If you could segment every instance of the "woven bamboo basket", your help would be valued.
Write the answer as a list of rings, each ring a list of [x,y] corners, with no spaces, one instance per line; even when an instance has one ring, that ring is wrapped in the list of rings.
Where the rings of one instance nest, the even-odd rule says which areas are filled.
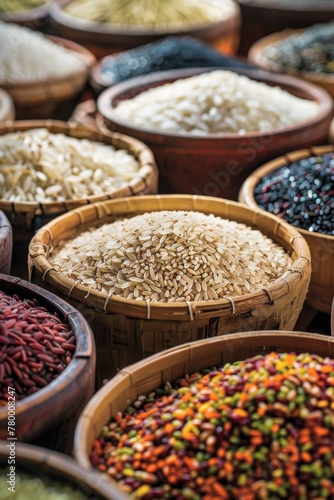
[[[324,0],[309,0],[302,2],[295,2],[294,0],[283,2],[279,0],[238,0],[243,20],[242,25],[240,42],[238,54],[246,56],[251,46],[258,40],[268,35],[288,28],[299,29],[311,26],[318,23],[326,23],[334,18],[334,11],[333,2]]]
[[[307,303],[315,309],[329,314],[334,293],[334,236],[327,235],[319,233],[312,233],[302,229],[298,229],[299,233],[303,235],[309,246],[312,260],[312,273],[309,291],[307,297]],[[284,166],[305,158],[316,155],[321,155],[329,152],[334,151],[334,146],[321,146],[308,149],[296,151],[285,155],[263,165],[252,174],[248,178],[241,187],[239,198],[240,202],[244,203],[253,209],[259,209],[254,197],[254,188],[263,177],[276,170]]]
[[[28,299],[35,299],[51,313],[56,312],[59,318],[69,326],[75,334],[77,347],[70,364],[58,377],[49,384],[35,393],[19,401],[16,401],[15,410],[16,437],[19,441],[30,442],[60,451],[71,453],[75,425],[80,413],[94,392],[95,374],[95,345],[91,330],[83,316],[69,304],[53,294],[21,279],[0,274],[0,290],[9,295],[17,295],[21,300]],[[0,439],[8,439],[8,413],[6,407],[0,406]]]
[[[0,125],[0,135],[13,132],[28,130],[45,126],[51,133],[60,133],[77,138],[84,138],[113,146],[117,149],[123,148],[135,156],[141,165],[138,174],[127,186],[99,196],[92,196],[85,199],[76,199],[63,202],[47,202],[43,203],[31,202],[11,202],[0,199],[0,208],[8,217],[13,227],[14,244],[13,261],[17,275],[27,277],[27,269],[26,262],[29,242],[34,232],[51,219],[63,213],[78,207],[95,202],[119,197],[146,194],[153,194],[157,192],[158,173],[151,150],[142,143],[132,138],[119,134],[113,134],[109,132],[102,134],[75,123],[47,120],[48,121],[38,120],[34,121],[26,121],[10,122]]]
[[[11,97],[8,93],[1,89],[0,90],[0,122],[6,121],[9,120],[14,120],[15,116],[15,112],[14,105],[13,101]]]
[[[334,75],[321,75],[306,71],[300,71],[285,67],[267,58],[264,53],[268,46],[278,43],[287,39],[287,38],[301,35],[306,30],[284,30],[284,31],[272,34],[256,42],[250,49],[248,55],[248,59],[250,63],[262,69],[276,73],[287,73],[317,85],[321,87],[334,97]]]
[[[47,37],[55,43],[84,56],[85,67],[80,71],[75,72],[68,76],[55,79],[48,79],[36,81],[30,81],[19,83],[1,83],[1,87],[12,96],[15,106],[17,119],[51,118],[57,113],[60,106],[65,106],[70,107],[71,103],[84,88],[88,79],[91,68],[95,62],[95,58],[92,53],[83,47],[71,41],[52,36]]]
[[[245,359],[256,355],[274,352],[292,352],[301,353],[305,352],[334,358],[334,339],[317,334],[285,331],[255,331],[246,333],[233,334],[217,338],[185,344],[154,356],[123,369],[99,391],[94,396],[81,414],[75,433],[74,455],[80,465],[88,469],[92,468],[88,456],[91,452],[93,443],[100,433],[102,429],[118,411],[123,411],[142,394],[147,394],[167,382],[173,382],[186,374],[190,374],[209,367],[222,365]]]
[[[202,40],[227,54],[234,54],[238,46],[241,21],[240,10],[236,2],[230,2],[231,12],[228,17],[209,24],[200,26],[196,25],[188,26],[181,29],[172,29],[166,30],[150,29],[146,27],[109,25],[105,23],[95,23],[85,22],[66,13],[63,9],[72,0],[60,0],[52,5],[50,12],[51,22],[57,33],[66,38],[77,41],[91,50],[98,58],[142,45],[169,36],[191,36]]]
[[[118,370],[153,353],[190,341],[233,332],[275,328],[282,329],[292,329],[296,322],[307,291],[310,274],[310,254],[304,238],[293,228],[272,215],[250,209],[240,204],[217,198],[167,195],[163,196],[148,196],[127,198],[95,204],[72,211],[52,221],[37,232],[31,241],[29,249],[29,265],[32,279],[65,297],[78,307],[86,317],[94,332],[97,349],[97,385],[114,375]],[[294,260],[292,268],[279,279],[274,281],[264,290],[232,299],[225,299],[187,303],[165,303],[130,300],[96,291],[89,291],[88,287],[80,285],[55,270],[47,259],[51,248],[56,248],[60,240],[73,237],[88,227],[96,227],[119,218],[131,217],[148,211],[175,210],[193,210],[226,218],[252,226],[282,245]]]
[[[12,255],[13,238],[12,237],[12,228],[7,218],[4,213],[0,210],[0,273],[5,274],[10,274]]]
[[[73,459],[69,457],[51,450],[17,442],[15,445],[15,473],[25,472],[29,473],[34,477],[47,477],[61,483],[67,483],[73,486],[73,491],[80,492],[89,498],[93,498],[99,500],[127,500],[127,497],[114,486],[110,481],[106,485],[106,481],[99,475],[93,471],[88,471],[79,466]],[[9,441],[0,441],[0,467],[7,468],[11,467],[8,462],[10,452],[8,447]],[[39,497],[35,500],[44,500]],[[15,493],[12,498],[15,498]]]
[[[238,68],[234,72],[271,86],[278,86],[293,95],[316,102],[319,106],[319,111],[311,118],[289,126],[267,131],[258,131],[248,132],[241,136],[237,133],[219,133],[200,136],[176,131],[157,130],[139,125],[117,114],[114,109],[120,102],[134,97],[152,88],[221,68],[195,68],[156,72],[143,77],[133,78],[115,85],[102,92],[97,101],[98,112],[97,119],[102,115],[105,126],[110,130],[130,135],[142,141],[152,149],[159,169],[159,193],[182,193],[215,196],[236,200],[241,184],[253,170],[264,162],[300,147],[307,147],[325,143],[328,136],[328,129],[333,113],[333,100],[323,89],[291,76],[275,74],[259,70]]]

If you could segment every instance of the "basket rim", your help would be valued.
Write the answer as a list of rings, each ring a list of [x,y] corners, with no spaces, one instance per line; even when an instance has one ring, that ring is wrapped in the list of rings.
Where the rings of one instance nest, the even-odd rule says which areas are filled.
[[[95,23],[72,16],[66,13],[62,8],[74,0],[61,0],[63,1],[53,3],[50,10],[51,17],[54,22],[65,27],[76,31],[82,35],[87,32],[90,35],[124,36],[130,39],[138,37],[159,37],[188,35],[192,34],[196,36],[203,34],[212,29],[222,28],[226,28],[226,31],[236,26],[237,28],[241,23],[241,19],[240,8],[238,4],[232,0],[223,0],[231,5],[231,11],[230,16],[208,24],[197,24],[189,25],[184,29],[161,30],[147,29],[141,29],[137,25],[133,28],[129,26],[118,27],[118,25],[113,25],[106,23]],[[205,0],[211,3],[217,3],[217,0]],[[109,41],[105,39],[105,44]]]
[[[58,476],[70,483],[76,480],[84,486],[88,487],[93,493],[101,495],[101,497],[110,500],[128,500],[128,497],[112,483],[101,477],[97,472],[84,469],[74,458],[50,449],[44,448],[30,444],[18,442],[15,446],[16,455],[15,459],[19,468],[34,466],[42,468],[39,472],[48,475],[49,471],[53,475]],[[0,441],[0,464],[8,461],[8,447],[6,441]]]
[[[313,12],[327,12],[332,15],[334,9],[332,3],[332,9],[329,2],[325,1],[310,1],[308,5],[303,3],[299,4],[295,4],[292,0],[292,2],[283,3],[277,2],[273,5],[273,3],[266,0],[238,0],[238,3],[245,7],[249,7],[260,10],[261,9],[267,9],[273,11],[280,11],[297,12],[295,13],[304,12],[310,13]]]
[[[253,209],[259,210],[268,213],[268,211],[261,209],[255,200],[254,193],[254,189],[255,187],[263,177],[272,172],[299,159],[304,159],[316,155],[320,155],[332,152],[334,152],[334,145],[325,145],[323,146],[317,146],[307,149],[296,150],[276,158],[263,164],[251,173],[241,186],[239,193],[239,202],[243,203]],[[304,237],[330,241],[334,243],[334,236],[321,233],[313,233],[304,229],[294,226]]]
[[[306,78],[316,84],[320,85],[323,83],[334,85],[334,74],[319,74],[304,70],[299,70],[288,67],[285,67],[278,63],[271,60],[264,55],[264,50],[269,46],[285,40],[289,38],[293,38],[307,31],[310,28],[298,29],[294,29],[288,28],[281,31],[276,32],[266,36],[257,41],[250,47],[247,58],[249,62],[264,70],[271,70],[280,73],[284,73],[301,78]]]
[[[72,329],[76,339],[77,345],[70,364],[64,370],[59,376],[47,385],[34,393],[16,402],[16,412],[18,416],[29,408],[41,406],[47,399],[52,402],[52,396],[57,392],[57,388],[61,387],[67,382],[70,376],[72,381],[79,377],[85,370],[90,359],[95,356],[95,343],[92,331],[88,323],[80,312],[60,297],[51,292],[20,278],[5,275],[0,273],[0,287],[13,285],[13,294],[22,293],[26,290],[35,296],[40,304],[40,300],[46,302],[62,316]],[[7,418],[7,408],[0,406],[0,422],[4,422]],[[17,287],[23,290],[17,291]]]
[[[25,201],[13,202],[0,198],[0,208],[9,212],[18,213],[22,214],[37,210],[44,212],[49,213],[51,208],[58,211],[68,211],[79,206],[112,199],[117,196],[117,193],[127,188],[135,192],[136,185],[142,181],[146,186],[147,182],[145,175],[148,175],[147,169],[155,176],[158,176],[158,171],[153,154],[149,147],[139,140],[121,133],[94,131],[83,125],[73,122],[67,122],[59,120],[45,119],[38,119],[34,120],[13,120],[0,123],[0,138],[4,135],[21,131],[27,131],[39,128],[46,128],[52,131],[53,127],[65,129],[61,132],[50,132],[55,134],[60,133],[74,137],[70,133],[77,132],[79,136],[78,138],[90,140],[94,142],[100,142],[107,145],[111,145],[116,149],[124,149],[114,145],[113,142],[121,140],[128,146],[128,152],[134,156],[139,163],[140,167],[135,177],[124,186],[102,194],[89,196],[85,198],[68,199],[63,202],[58,201],[47,202]],[[131,147],[138,148],[136,154],[131,151]],[[87,138],[79,135],[83,132],[87,132]],[[91,139],[92,136],[96,136],[100,139]]]
[[[55,87],[60,85],[72,78],[84,77],[84,76],[88,75],[91,68],[95,63],[96,59],[92,52],[78,43],[64,38],[52,35],[43,35],[48,39],[57,45],[61,46],[77,54],[80,54],[83,58],[84,67],[80,70],[75,71],[65,76],[54,78],[46,78],[38,80],[28,80],[23,82],[13,83],[4,81],[0,81],[0,87],[9,92],[12,90],[26,90],[30,88],[34,88],[43,87],[51,85]]]
[[[220,67],[209,67],[207,68],[192,68],[161,71],[150,74],[129,79],[111,86],[101,92],[97,100],[97,109],[104,119],[126,131],[130,134],[146,134],[151,138],[165,137],[180,142],[186,139],[202,146],[209,141],[218,142],[223,140],[236,141],[258,138],[267,138],[275,135],[288,137],[293,133],[318,124],[323,120],[331,116],[334,108],[333,101],[329,94],[320,87],[290,75],[275,74],[261,69],[230,68]],[[137,95],[151,87],[151,84],[157,83],[161,85],[201,74],[211,72],[216,70],[228,71],[246,76],[257,81],[266,83],[271,86],[279,86],[288,92],[292,89],[296,91],[302,91],[308,95],[308,99],[318,103],[319,109],[315,116],[308,119],[286,127],[282,127],[266,131],[252,131],[241,135],[237,133],[215,133],[204,135],[188,133],[175,133],[141,126],[121,118],[114,111],[119,95],[131,90],[135,90]]]
[[[138,318],[154,319],[159,313],[169,317],[171,313],[175,319],[193,320],[196,314],[208,317],[216,317],[232,310],[234,315],[250,306],[251,300],[258,305],[273,304],[272,293],[278,298],[282,296],[293,286],[303,280],[304,270],[309,271],[310,265],[310,252],[304,237],[294,228],[284,221],[262,210],[254,210],[240,203],[218,198],[194,195],[144,195],[146,196],[121,198],[94,204],[74,210],[55,219],[44,226],[33,236],[29,246],[29,258],[31,271],[36,269],[43,279],[55,286],[60,285],[62,289],[67,291],[69,296],[82,300],[88,305],[102,307],[105,312],[119,312],[124,314],[124,305],[127,316],[134,316]],[[78,222],[71,227],[79,227],[83,220],[81,215],[89,210],[95,210],[95,218],[91,225],[97,220],[100,213],[104,216],[120,214],[127,217],[150,211],[171,210],[195,210],[207,213],[215,213],[214,209],[201,209],[197,206],[202,203],[214,203],[227,208],[233,208],[248,213],[250,220],[247,224],[261,230],[261,220],[271,220],[274,227],[273,232],[277,237],[279,229],[286,232],[290,237],[290,244],[296,252],[297,256],[290,269],[280,278],[273,281],[261,290],[240,296],[209,301],[169,303],[137,301],[133,299],[127,299],[95,290],[91,291],[88,286],[79,284],[56,270],[48,261],[48,254],[53,245],[52,229],[59,224],[63,224],[67,218],[72,217]],[[44,232],[47,236],[48,244],[43,243],[39,240]],[[176,201],[176,208],[166,208],[166,203]],[[141,208],[145,203],[154,204],[149,210]],[[192,202],[192,208],[182,208],[182,203],[186,204]],[[129,214],[129,207],[137,204],[136,209]]]

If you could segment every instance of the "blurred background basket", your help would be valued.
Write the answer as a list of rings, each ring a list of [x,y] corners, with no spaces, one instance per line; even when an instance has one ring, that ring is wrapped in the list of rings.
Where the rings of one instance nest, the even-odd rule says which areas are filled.
[[[309,251],[304,239],[294,228],[275,217],[262,211],[256,211],[234,202],[211,197],[171,196],[142,196],[102,202],[72,211],[52,221],[38,231],[31,241],[29,249],[29,263],[32,280],[60,294],[81,310],[94,332],[97,350],[97,383],[99,387],[103,380],[112,376],[120,369],[153,353],[190,341],[240,331],[277,328],[282,329],[292,329],[296,322],[307,292],[310,275]],[[131,217],[148,212],[162,210],[192,210],[215,215],[240,222],[259,230],[275,242],[281,244],[292,257],[294,265],[283,276],[269,284],[266,289],[230,299],[223,299],[188,303],[176,302],[165,303],[151,302],[149,308],[145,301],[130,300],[94,290],[77,283],[54,269],[49,261],[49,250],[57,247],[60,240],[72,238],[87,228],[113,222],[117,218]]]
[[[42,0],[40,6],[35,8],[31,8],[24,10],[2,10],[6,7],[3,4],[0,13],[0,20],[6,22],[14,23],[34,29],[44,31],[48,23],[48,19],[50,7],[52,3],[57,0]],[[16,3],[11,1],[12,8],[17,8],[21,5],[24,5],[24,1]],[[6,4],[10,3],[10,0],[6,0]]]
[[[303,229],[296,228],[303,236],[307,242],[311,251],[312,265],[312,272],[309,291],[306,300],[308,304],[317,310],[330,314],[331,306],[334,294],[334,236],[318,233],[313,233]],[[267,175],[284,166],[289,165],[299,160],[308,158],[311,156],[318,156],[334,151],[334,146],[324,146],[310,149],[297,151],[278,158],[262,166],[247,178],[240,190],[239,201],[254,209],[260,209],[254,198],[254,190],[257,184]]]
[[[63,9],[72,0],[61,0],[53,4],[50,12],[52,25],[59,35],[69,39],[77,41],[87,47],[99,58],[114,52],[118,52],[132,48],[172,35],[182,36],[186,35],[201,39],[225,53],[235,54],[238,46],[241,20],[240,9],[234,0],[220,1],[223,10],[224,3],[228,5],[231,12],[228,17],[209,24],[198,26],[187,26],[177,29],[158,29],[143,27],[112,25],[105,23],[82,22],[82,20],[67,14]],[[211,2],[215,0],[204,0]]]
[[[295,37],[303,34],[306,30],[284,30],[284,31],[272,34],[256,42],[250,49],[248,55],[248,59],[250,63],[262,69],[276,73],[287,73],[312,83],[321,87],[329,93],[334,98],[334,74],[328,75],[313,73],[309,71],[300,71],[292,69],[293,68],[283,66],[269,59],[264,53],[267,48],[272,45],[288,39],[290,37]]]
[[[246,56],[251,46],[258,40],[268,35],[288,28],[297,29],[308,27],[318,23],[324,23],[328,22],[334,18],[334,5],[332,1],[310,0],[303,2],[272,0],[238,0],[241,11],[242,19],[242,26],[239,50],[239,54]]]
[[[74,208],[95,202],[119,197],[146,194],[155,194],[157,191],[158,173],[152,153],[144,144],[132,138],[119,134],[108,133],[103,134],[75,123],[49,120],[38,120],[26,121],[8,122],[0,126],[0,136],[8,133],[29,130],[44,127],[54,134],[61,133],[71,137],[90,140],[113,146],[117,149],[124,149],[135,157],[140,165],[137,175],[124,188],[116,188],[112,191],[98,196],[91,196],[86,199],[65,200],[67,202],[12,202],[0,199],[0,209],[6,214],[12,225],[14,242],[13,261],[15,273],[23,277],[28,277],[26,262],[29,242],[34,232],[51,219]]]
[[[61,321],[68,325],[75,335],[76,341],[76,350],[70,363],[64,371],[53,381],[33,394],[17,402],[15,406],[16,437],[19,441],[30,442],[69,453],[72,449],[74,428],[80,413],[85,405],[94,393],[95,371],[95,347],[91,329],[82,315],[68,303],[51,293],[39,287],[17,278],[0,274],[0,290],[9,295],[16,295],[22,300],[26,299],[31,300],[36,299],[39,305],[45,307],[51,314],[56,312]],[[0,406],[0,439],[8,439],[8,414],[7,407]]]
[[[181,193],[219,196],[236,200],[241,184],[251,172],[265,161],[298,147],[306,147],[327,142],[329,126],[333,110],[333,102],[329,95],[320,88],[290,76],[278,75],[258,70],[235,69],[236,73],[273,86],[278,86],[294,95],[317,102],[319,106],[319,112],[312,118],[288,127],[269,131],[248,132],[241,136],[236,133],[209,134],[205,136],[195,136],[189,133],[170,133],[163,130],[156,130],[142,127],[119,116],[114,109],[121,101],[132,98],[142,92],[166,83],[211,71],[213,68],[202,68],[159,72],[143,77],[134,78],[116,85],[102,92],[97,101],[98,111],[97,122],[100,130],[108,129],[133,136],[147,144],[153,151],[159,170],[159,193]]]
[[[83,47],[71,41],[52,36],[47,37],[56,44],[57,44],[84,56],[85,65],[83,69],[69,75],[57,78],[34,81],[30,81],[19,83],[7,83],[1,84],[2,88],[11,96],[15,106],[16,114],[17,119],[53,118],[63,114],[67,114],[66,119],[71,113],[71,103],[75,100],[85,87],[90,73],[91,68],[95,62],[95,58],[92,53]]]
[[[100,500],[127,500],[126,496],[109,481],[108,483],[96,473],[92,471],[83,470],[73,459],[57,452],[34,446],[17,442],[15,445],[15,470],[18,474],[21,472],[30,473],[34,479],[43,476],[61,483],[62,485],[67,484],[72,485],[73,492],[81,492],[85,497]],[[5,468],[8,467],[9,450],[8,445],[8,440],[0,442],[0,466]],[[35,500],[44,500],[39,497]]]
[[[243,360],[247,358],[272,352],[288,352],[316,354],[324,357],[328,356],[334,358],[334,339],[322,335],[298,332],[282,331],[255,331],[253,332],[234,334],[213,339],[188,343],[156,355],[123,369],[99,391],[95,395],[88,404],[81,415],[75,433],[74,455],[80,465],[88,469],[93,468],[88,457],[92,450],[93,442],[99,435],[102,429],[118,411],[123,411],[136,400],[139,395],[148,394],[153,390],[162,386],[166,382],[172,383],[186,374],[190,374],[214,366],[218,366]]]

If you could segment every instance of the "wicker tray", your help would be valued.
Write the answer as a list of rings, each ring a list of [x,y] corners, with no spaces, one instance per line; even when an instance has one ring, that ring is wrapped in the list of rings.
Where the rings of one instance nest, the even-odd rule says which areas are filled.
[[[334,75],[320,75],[315,73],[304,71],[300,71],[285,67],[267,58],[264,54],[265,49],[269,46],[280,42],[292,36],[299,36],[306,30],[284,30],[284,31],[270,35],[256,42],[249,50],[248,57],[249,62],[262,69],[274,72],[275,73],[287,73],[317,85],[321,87],[334,97]]]
[[[91,67],[94,65],[95,61],[93,54],[83,47],[71,41],[52,36],[47,36],[51,41],[68,49],[84,55],[85,65],[83,69],[65,77],[54,79],[47,79],[39,81],[30,81],[19,83],[13,83],[1,84],[1,87],[11,95],[15,105],[17,119],[51,118],[60,103],[69,102],[75,98],[84,88],[89,76]]]
[[[31,241],[29,249],[29,266],[33,280],[65,297],[81,310],[89,322],[95,335],[97,350],[97,378],[98,386],[105,378],[109,378],[121,368],[156,352],[185,342],[233,332],[263,329],[292,329],[296,322],[308,288],[310,273],[309,250],[303,237],[293,228],[272,215],[250,209],[240,204],[216,198],[193,196],[145,196],[128,198],[99,203],[75,210],[52,221],[39,230]],[[295,264],[282,278],[274,281],[264,290],[231,299],[225,299],[188,303],[167,303],[151,302],[149,308],[146,302],[126,299],[91,290],[62,275],[53,268],[48,259],[50,248],[56,248],[60,240],[73,237],[88,227],[96,227],[120,217],[130,217],[150,211],[175,209],[199,211],[244,223],[258,229],[281,245],[292,255]]]
[[[74,455],[80,465],[88,469],[92,468],[88,456],[92,449],[93,442],[98,436],[103,428],[118,411],[123,411],[142,394],[148,394],[168,381],[172,382],[183,376],[211,366],[215,366],[242,360],[260,354],[269,353],[273,351],[282,352],[310,353],[334,358],[334,339],[322,335],[297,332],[281,331],[259,331],[229,335],[213,339],[185,344],[154,356],[123,369],[94,396],[84,410],[80,417],[75,434]]]
[[[297,229],[307,242],[310,248],[312,260],[312,273],[309,291],[307,297],[307,303],[315,309],[329,314],[334,294],[334,236],[326,235],[319,233],[314,234],[302,229]],[[334,150],[334,146],[323,146],[305,150],[297,151],[278,158],[262,166],[253,173],[244,183],[240,190],[239,201],[254,209],[259,209],[254,197],[254,188],[263,177],[283,166],[311,156],[324,154]]]
[[[73,485],[75,491],[80,491],[91,498],[91,494],[95,499],[104,500],[127,500],[127,497],[114,486],[110,482],[106,483],[98,474],[92,471],[83,470],[74,460],[60,453],[31,445],[23,444],[18,442],[15,446],[15,464],[16,470],[27,472],[36,477],[43,475],[52,478],[62,483],[67,482]],[[0,441],[0,467],[7,467],[9,454],[8,441]],[[39,497],[35,500],[44,500]],[[12,498],[15,498],[15,493]]]
[[[19,441],[30,442],[70,453],[72,448],[74,428],[81,411],[94,392],[95,370],[95,347],[91,329],[81,314],[70,305],[53,294],[21,279],[0,274],[0,290],[10,295],[16,294],[21,299],[37,299],[39,305],[46,307],[49,312],[57,312],[59,318],[70,326],[75,335],[77,344],[76,350],[69,366],[52,382],[37,392],[17,402],[15,409],[16,437]],[[8,413],[6,407],[0,406],[0,439],[8,439]]]

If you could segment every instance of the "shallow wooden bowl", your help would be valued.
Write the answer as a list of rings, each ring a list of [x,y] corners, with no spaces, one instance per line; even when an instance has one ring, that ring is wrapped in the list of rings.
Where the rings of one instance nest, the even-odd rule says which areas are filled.
[[[144,142],[152,149],[159,169],[160,191],[167,193],[179,193],[200,194],[223,197],[236,200],[241,184],[251,172],[265,161],[298,147],[306,147],[326,142],[333,109],[333,103],[327,91],[291,76],[277,75],[259,70],[236,69],[235,72],[272,86],[278,86],[294,95],[317,102],[319,106],[319,112],[312,118],[288,127],[266,132],[251,132],[241,136],[237,134],[212,134],[205,136],[197,136],[187,133],[173,133],[145,128],[124,120],[115,113],[114,109],[120,101],[133,97],[147,89],[212,70],[213,68],[194,69],[159,72],[144,77],[134,78],[116,85],[104,91],[99,97],[97,103],[99,113],[103,116],[104,123],[110,130],[128,134]]]
[[[0,90],[0,122],[6,121],[9,120],[14,120],[15,118],[15,113],[14,104],[12,99],[10,95],[5,91],[1,89]]]
[[[35,81],[28,81],[20,83],[0,83],[1,87],[11,95],[15,105],[17,119],[52,118],[57,105],[61,103],[68,102],[76,97],[84,88],[88,79],[91,68],[95,62],[95,58],[92,53],[83,47],[71,41],[52,36],[47,36],[51,41],[68,49],[81,54],[84,56],[85,67],[83,69],[65,77]]]
[[[325,313],[330,314],[332,301],[334,296],[334,236],[318,233],[314,233],[296,227],[308,243],[311,252],[312,266],[312,271],[309,291],[307,295],[306,302],[315,309]],[[272,172],[284,166],[302,159],[323,154],[334,151],[334,146],[323,146],[309,149],[296,151],[290,154],[285,155],[265,164],[256,170],[245,181],[241,188],[239,196],[239,201],[254,209],[260,209],[254,198],[254,190],[259,181]]]
[[[248,55],[248,59],[250,63],[262,69],[276,73],[287,73],[317,85],[321,87],[329,93],[334,98],[334,73],[331,75],[320,75],[312,72],[295,70],[291,68],[285,67],[271,60],[265,56],[264,52],[268,46],[282,41],[292,36],[298,36],[306,30],[284,30],[284,31],[270,35],[256,42],[250,49]]]
[[[21,300],[28,299],[36,299],[39,305],[44,307],[51,313],[57,313],[58,317],[72,329],[76,339],[76,350],[70,363],[62,373],[52,382],[35,393],[15,403],[16,438],[21,441],[38,443],[60,451],[71,452],[72,447],[74,426],[83,408],[94,392],[95,378],[95,345],[90,326],[79,311],[59,297],[37,286],[15,277],[0,274],[0,290],[9,295],[17,295]],[[8,412],[6,407],[0,405],[0,439],[6,439],[8,435]]]
[[[238,0],[241,11],[243,21],[242,23],[240,43],[238,53],[246,56],[250,48],[256,41],[268,35],[288,28],[297,29],[308,27],[318,23],[324,23],[328,22],[334,18],[334,4],[332,1],[320,0],[305,0],[305,2],[296,2],[293,0],[284,3],[277,0]]]
[[[43,475],[62,483],[66,482],[73,486],[73,490],[82,492],[89,498],[93,497],[100,500],[127,500],[126,496],[110,482],[107,483],[101,476],[92,471],[83,470],[73,459],[69,457],[51,450],[17,442],[15,444],[15,471],[20,471],[27,472],[36,477]],[[9,441],[0,441],[0,467],[8,467],[9,452]],[[35,500],[44,500],[39,497]],[[14,492],[13,498],[16,497]]]
[[[218,20],[214,23],[208,25],[200,26],[195,25],[187,27],[181,30],[174,29],[168,30],[159,30],[126,26],[113,26],[102,23],[88,23],[69,15],[64,12],[63,7],[72,1],[70,0],[62,0],[54,3],[50,11],[51,21],[58,33],[63,37],[75,40],[89,48],[98,58],[112,53],[136,47],[169,36],[190,36],[201,39],[226,53],[234,54],[239,44],[239,34],[241,22],[240,10],[236,2],[231,0],[232,7],[230,16],[226,19]]]

